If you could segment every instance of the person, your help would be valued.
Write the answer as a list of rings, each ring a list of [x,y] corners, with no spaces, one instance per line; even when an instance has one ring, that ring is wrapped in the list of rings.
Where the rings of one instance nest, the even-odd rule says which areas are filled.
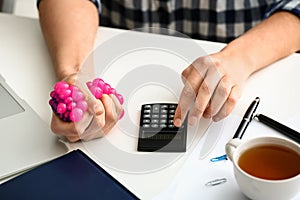
[[[174,119],[175,126],[180,126],[189,111],[188,118],[189,124],[193,125],[197,123],[201,117],[210,118],[214,121],[219,121],[230,114],[241,95],[245,83],[251,74],[292,53],[300,50],[300,0],[273,0],[263,1],[259,0],[225,1],[177,0],[129,0],[123,1],[109,0],[62,0],[38,0],[38,4],[40,24],[53,61],[58,79],[62,80],[73,74],[77,74],[85,58],[92,52],[98,25],[127,29],[150,27],[159,27],[171,29],[181,32],[193,38],[228,43],[221,51],[197,59],[182,72],[184,87],[181,93]],[[98,129],[107,134],[117,121],[120,108],[108,95],[101,101],[94,102],[94,111],[97,121]],[[51,127],[55,133],[66,135],[70,141],[76,141],[80,139],[75,126],[63,122],[53,115]],[[99,136],[96,134],[88,138],[92,139]]]

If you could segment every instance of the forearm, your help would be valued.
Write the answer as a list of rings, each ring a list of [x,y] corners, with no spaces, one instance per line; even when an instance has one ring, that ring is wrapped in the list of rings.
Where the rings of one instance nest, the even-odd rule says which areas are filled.
[[[268,18],[238,38],[227,45],[221,52],[222,56],[231,58],[235,57],[240,60],[241,59],[243,60],[242,64],[244,64],[250,74],[282,58],[287,56],[296,51],[300,50],[300,19],[294,15],[290,13],[286,12],[278,12]]]
[[[40,22],[43,33],[50,52],[58,79],[62,79],[74,73],[78,72],[82,63],[83,63],[85,59],[93,49],[94,42],[99,22],[97,9],[90,1],[86,0],[43,0],[39,5],[39,10]]]

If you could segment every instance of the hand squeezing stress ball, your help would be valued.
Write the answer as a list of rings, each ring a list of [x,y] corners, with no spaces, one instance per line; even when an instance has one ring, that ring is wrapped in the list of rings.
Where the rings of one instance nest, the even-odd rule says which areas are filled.
[[[100,137],[107,133],[111,129],[118,119],[121,119],[124,115],[124,110],[120,107],[124,102],[123,96],[117,92],[115,88],[111,87],[110,85],[99,78],[95,78],[94,80],[86,83],[86,85],[92,95],[85,93],[73,84],[70,84],[64,81],[60,81],[55,84],[54,89],[50,94],[51,99],[48,101],[54,113],[53,118],[58,118],[58,120],[52,120],[52,124],[51,126],[55,133],[60,134],[59,129],[64,133],[64,129],[61,127],[67,126],[65,127],[73,126],[76,130],[69,134],[64,134],[69,141],[76,141],[80,139],[87,140],[93,139],[96,137]],[[61,128],[56,129],[55,126],[59,126]],[[113,123],[106,123],[113,120]],[[115,105],[108,105],[113,103]],[[111,109],[109,113],[108,109]]]

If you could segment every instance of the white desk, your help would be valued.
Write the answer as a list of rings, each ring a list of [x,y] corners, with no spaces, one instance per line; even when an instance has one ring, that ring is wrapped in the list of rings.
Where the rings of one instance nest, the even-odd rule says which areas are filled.
[[[50,123],[51,110],[48,104],[49,97],[49,93],[56,81],[50,58],[37,19],[22,18],[10,15],[0,14],[0,63],[1,73],[8,83],[16,92],[21,97],[27,101],[46,123]],[[297,88],[300,84],[300,55],[294,54],[270,66],[258,72],[251,77],[248,81],[241,99],[233,112],[238,115],[242,115],[249,103],[257,96],[261,97],[261,102],[259,108],[259,112],[272,116],[281,121],[284,121],[300,111],[300,105],[299,103],[300,95]],[[119,172],[108,169],[118,180],[143,199],[150,199],[164,189],[176,174],[182,162],[178,162],[160,171],[154,173],[142,174],[137,175]],[[98,33],[96,42],[96,46],[108,40],[109,38],[122,32],[121,30],[105,28],[101,28]],[[207,53],[216,52],[222,48],[224,44],[201,41],[197,41]]]

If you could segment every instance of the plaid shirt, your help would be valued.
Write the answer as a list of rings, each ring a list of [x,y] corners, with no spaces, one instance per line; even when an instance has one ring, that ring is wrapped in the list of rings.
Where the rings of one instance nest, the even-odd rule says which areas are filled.
[[[100,0],[90,0],[95,4],[98,9],[100,18],[100,25],[124,29],[132,29],[152,27],[158,27],[177,31],[195,39],[199,39],[223,42],[229,42],[239,36],[258,23],[272,14],[278,11],[288,11],[300,17],[300,0]],[[36,0],[38,4],[42,0]]]
[[[278,11],[288,11],[300,17],[300,0],[211,0],[100,0],[92,0],[99,10],[100,20],[100,25],[124,29],[131,29],[155,27],[163,28],[177,31],[195,39],[199,39],[223,42],[229,42],[237,37],[261,21],[265,18]]]

